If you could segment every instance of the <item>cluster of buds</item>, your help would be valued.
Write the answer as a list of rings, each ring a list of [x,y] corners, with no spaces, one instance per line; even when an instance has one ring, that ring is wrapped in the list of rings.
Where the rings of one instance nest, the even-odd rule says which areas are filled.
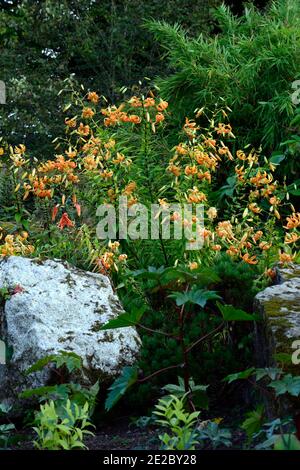
[[[108,244],[109,250],[106,251],[100,256],[95,260],[95,264],[100,273],[105,275],[109,274],[112,270],[119,271],[120,262],[122,264],[126,262],[127,258],[127,254],[120,254],[119,251],[120,243],[116,241],[111,243],[111,240]]]

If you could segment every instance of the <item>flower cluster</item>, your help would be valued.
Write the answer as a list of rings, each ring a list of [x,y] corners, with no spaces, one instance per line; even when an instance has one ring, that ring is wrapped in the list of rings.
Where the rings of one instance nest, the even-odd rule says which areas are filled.
[[[268,263],[270,259],[284,263],[290,262],[297,256],[292,250],[296,248],[296,243],[300,237],[297,227],[300,225],[299,214],[295,213],[294,207],[290,204],[288,190],[275,179],[274,174],[276,166],[270,163],[253,149],[247,153],[243,150],[239,150],[234,153],[230,149],[234,135],[230,125],[220,121],[216,127],[214,116],[208,129],[201,129],[194,120],[186,119],[183,130],[187,137],[187,141],[179,143],[174,149],[174,154],[170,159],[166,170],[173,178],[172,186],[175,191],[175,199],[182,202],[187,201],[194,204],[204,204],[206,212],[206,219],[205,228],[201,233],[204,239],[204,248],[215,252],[224,250],[227,254],[248,264],[258,264],[259,260],[263,259]],[[235,176],[232,180],[231,195],[233,207],[222,211],[223,218],[228,213],[228,219],[221,219],[217,210],[211,202],[215,202],[215,191],[218,186],[218,179],[219,173],[224,171],[229,174],[234,172]],[[287,232],[281,240],[277,240],[278,234],[283,228]],[[190,269],[196,269],[198,261],[191,261]],[[287,218],[284,226],[284,214],[293,211]],[[197,259],[201,263],[201,256],[197,255]],[[269,249],[273,256],[269,257]]]
[[[9,234],[5,236],[4,231],[0,226],[0,254],[2,257],[16,255],[31,255],[34,251],[34,247],[28,243],[28,233],[24,231],[19,234],[13,234],[15,235]]]
[[[157,200],[162,209],[176,203],[202,204],[205,209],[205,228],[198,227],[196,215],[189,221],[181,219],[181,215],[174,212],[171,218],[200,231],[204,241],[204,249],[185,253],[184,260],[194,270],[201,263],[208,262],[218,253],[224,251],[231,257],[254,266],[261,262],[268,268],[275,262],[286,263],[294,261],[299,240],[300,215],[290,202],[287,188],[276,177],[276,166],[254,149],[243,149],[233,150],[234,133],[225,110],[217,110],[210,119],[207,115],[208,126],[204,129],[198,122],[198,118],[203,118],[204,109],[197,111],[194,119],[186,118],[182,128],[183,138],[171,151],[165,163],[162,158],[162,168],[167,169],[162,178],[165,186],[151,195],[151,199]],[[168,103],[150,93],[146,96],[134,96],[119,106],[100,106],[101,97],[95,92],[89,92],[83,100],[77,99],[82,109],[73,116],[65,118],[66,138],[57,147],[60,153],[53,159],[45,162],[31,161],[26,156],[26,147],[22,145],[9,148],[8,160],[13,176],[16,195],[21,194],[24,201],[32,198],[49,203],[50,220],[61,230],[69,229],[76,230],[77,218],[82,216],[81,204],[90,205],[89,196],[84,196],[87,186],[98,204],[118,204],[118,196],[126,196],[128,208],[145,198],[144,182],[148,172],[142,160],[148,152],[140,159],[136,157],[136,151],[122,144],[124,133],[140,135],[140,145],[144,149],[151,139],[158,139],[158,127],[167,117]],[[97,265],[101,272],[118,269],[118,264],[126,259],[126,254],[118,254],[118,245],[112,245],[97,257]],[[220,182],[224,180],[224,175],[231,176],[227,180],[228,184],[220,188]],[[5,150],[0,148],[1,163],[5,161]],[[226,204],[221,200],[226,196]]]
[[[124,264],[127,259],[127,254],[120,254],[119,251],[120,243],[116,241],[111,243],[111,240],[108,244],[109,250],[102,253],[97,259],[96,257],[95,263],[100,273],[107,275],[112,269],[119,270],[120,264]]]
[[[107,108],[103,108],[101,111],[104,116],[104,125],[107,127],[123,123],[129,123],[137,125],[142,123],[143,120],[151,124],[153,132],[155,132],[155,126],[164,121],[165,117],[164,113],[168,107],[168,102],[162,100],[158,100],[153,96],[138,98],[140,97],[134,96],[126,103],[122,103],[118,108],[115,106],[111,106]]]
[[[231,126],[227,121],[226,110],[219,110],[209,121],[209,127],[203,130],[196,121],[203,113],[203,109],[197,112],[195,120],[186,118],[183,129],[186,138],[176,146],[167,166],[167,172],[173,180],[171,184],[174,191],[173,196],[169,200],[158,198],[160,204],[164,205],[174,202],[187,202],[193,204],[204,204],[206,211],[206,219],[205,228],[202,232],[205,250],[215,253],[223,250],[232,257],[254,265],[262,259],[268,264],[276,260],[283,263],[291,261],[296,257],[293,251],[299,238],[297,230],[299,223],[294,208],[289,202],[289,198],[286,188],[275,179],[276,165],[270,163],[253,149],[247,152],[243,150],[232,151],[232,142],[235,137]],[[97,173],[107,197],[105,202],[114,203],[119,195],[127,195],[129,206],[138,202],[138,183],[131,176],[134,172],[131,159],[119,150],[114,136],[104,143],[99,137],[94,137],[93,125],[87,134],[80,137],[82,145],[70,151],[77,153],[86,172]],[[142,126],[146,122],[155,133],[155,126],[165,119],[168,103],[151,95],[147,97],[134,96],[119,106],[110,106],[101,109],[104,129],[129,124]],[[235,174],[232,188],[235,204],[233,209],[218,211],[214,204],[215,200],[211,198],[219,184],[219,173]],[[111,252],[107,252],[100,261],[106,269],[114,264]],[[83,105],[82,116],[90,120],[97,112],[96,107],[92,111],[87,111],[91,107]],[[89,94],[87,99],[95,105],[99,103],[99,97]],[[279,239],[278,232],[284,229],[287,233]],[[197,259],[189,262],[201,262],[202,255],[197,254]],[[178,219],[180,214],[173,214],[173,220]],[[283,225],[285,216],[288,225]],[[193,223],[198,222],[194,216]],[[183,219],[182,224],[188,224]]]

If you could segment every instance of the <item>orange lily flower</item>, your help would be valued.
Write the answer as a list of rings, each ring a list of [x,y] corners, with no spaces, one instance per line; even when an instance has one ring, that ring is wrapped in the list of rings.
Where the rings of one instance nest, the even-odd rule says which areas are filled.
[[[62,230],[66,227],[73,227],[74,225],[74,224],[69,218],[68,214],[65,211],[62,216],[58,224],[58,227]]]
[[[255,255],[250,257],[249,253],[244,254],[241,258],[244,259],[242,260],[248,264],[252,265],[256,265],[258,262]]]

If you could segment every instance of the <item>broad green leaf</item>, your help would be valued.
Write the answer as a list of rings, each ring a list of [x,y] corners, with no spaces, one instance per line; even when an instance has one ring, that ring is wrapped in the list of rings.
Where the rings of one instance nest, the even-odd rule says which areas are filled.
[[[19,398],[30,398],[36,396],[44,396],[53,394],[63,396],[67,399],[68,393],[68,385],[60,384],[62,385],[57,385],[40,387],[23,391],[19,396],[21,397]]]
[[[162,283],[166,284],[173,280],[177,280],[186,281],[192,284],[197,284],[197,287],[204,287],[214,283],[220,282],[220,279],[213,269],[209,268],[204,268],[200,267],[196,270],[192,272],[189,270],[182,268],[166,268],[162,276]]]
[[[291,450],[289,451],[296,450],[300,451],[300,442],[295,435],[291,434],[282,434],[284,435],[279,435],[277,439],[274,444],[274,450]]]
[[[256,369],[256,377],[257,381],[258,381],[265,377],[269,377],[271,380],[275,380],[278,374],[282,373],[282,369],[276,368],[258,368],[260,369]]]
[[[241,428],[244,429],[247,435],[248,439],[249,439],[256,433],[260,430],[263,424],[264,418],[264,407],[263,405],[259,405],[256,409],[246,414],[247,417],[243,423],[242,422]]]
[[[273,152],[271,157],[270,159],[270,163],[272,163],[274,165],[278,165],[285,159],[285,155],[284,155],[280,152]]]
[[[11,410],[12,406],[6,403],[0,403],[0,414],[5,414],[9,412]]]
[[[287,393],[293,396],[298,397],[300,393],[300,376],[293,377],[291,374],[287,374],[279,380],[274,381],[269,384],[269,387],[274,388],[277,397],[284,394]]]
[[[176,267],[169,267],[171,268],[166,268],[163,273],[161,281],[163,285],[169,284],[172,281],[183,281],[181,282],[188,281],[192,281],[193,277],[192,271],[188,271],[182,268]]]
[[[54,362],[56,356],[54,355],[49,355],[42,358],[36,362],[24,372],[26,373],[24,374],[28,375],[34,372],[40,371],[47,365],[52,362]]]
[[[162,274],[165,271],[166,267],[162,266],[158,268],[151,266],[149,266],[148,269],[142,269],[134,271],[129,274],[129,277],[134,277],[144,279],[159,279]]]
[[[58,368],[63,366],[65,365],[70,373],[74,370],[77,369],[81,369],[82,367],[82,358],[75,353],[73,352],[61,351],[60,355],[56,355],[55,358],[56,367]]]
[[[298,113],[293,119],[291,122],[291,126],[298,125],[300,122],[300,116]]]
[[[143,269],[132,272],[128,275],[140,279],[156,280],[158,284],[164,285],[168,284],[173,281],[179,281],[193,283],[203,286],[203,287],[213,283],[220,282],[220,279],[213,269],[209,268],[201,268],[192,272],[190,270],[179,267],[166,267],[162,266],[158,268],[152,267],[148,267],[148,269]]]
[[[275,353],[274,356],[274,360],[275,358],[276,362],[281,362],[285,364],[290,364],[291,362],[291,355],[287,353]]]
[[[193,395],[193,400],[197,408],[208,409],[208,402],[207,389],[210,385],[196,385],[192,377],[189,381],[189,386],[191,391]],[[179,398],[183,397],[186,394],[183,377],[178,377],[179,385],[173,384],[168,384],[161,389],[167,391],[171,395],[173,395]]]
[[[98,380],[89,388],[89,392],[91,396],[95,396],[96,397],[98,395],[100,388],[99,380]],[[88,406],[88,403],[86,403],[85,406]],[[85,409],[84,410],[85,412]]]
[[[6,433],[10,431],[15,430],[15,425],[11,423],[9,424],[4,424],[0,425],[0,434],[2,433]]]
[[[295,196],[300,196],[300,189],[295,189],[290,191],[289,190],[290,194],[291,194]]]
[[[254,315],[249,314],[243,310],[239,309],[236,308],[230,305],[223,305],[218,302],[217,301],[217,305],[225,321],[255,321],[259,320],[259,317]]]
[[[246,379],[250,377],[255,372],[255,368],[253,367],[250,368],[243,371],[232,374],[230,374],[223,379],[223,381],[225,381],[229,383],[229,384],[237,380]]]
[[[214,291],[208,291],[200,289],[195,288],[187,292],[174,292],[168,296],[175,300],[177,306],[181,306],[189,303],[198,305],[203,308],[204,308],[208,300],[216,300],[222,298]]]
[[[109,392],[105,402],[105,408],[108,412],[119,400],[125,393],[128,389],[130,387],[137,381],[138,375],[138,371],[137,367],[131,367],[127,366],[123,368],[121,376],[117,378],[114,382],[109,388]]]
[[[59,368],[65,365],[70,373],[74,370],[82,368],[82,360],[80,356],[73,352],[65,351],[60,351],[60,353],[56,355],[50,355],[40,359],[34,364],[29,368],[25,372],[26,375],[30,374],[34,372],[41,371],[44,367],[50,363],[55,363],[56,367]]]
[[[143,307],[137,308],[133,308],[131,312],[127,312],[123,314],[121,314],[116,318],[111,320],[107,323],[101,327],[99,327],[99,330],[105,330],[133,326],[139,323],[146,309],[145,305],[141,306]]]

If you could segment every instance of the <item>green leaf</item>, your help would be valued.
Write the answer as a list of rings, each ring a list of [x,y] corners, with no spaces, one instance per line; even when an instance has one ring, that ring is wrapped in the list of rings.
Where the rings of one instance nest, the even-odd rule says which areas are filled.
[[[197,408],[208,409],[208,402],[207,389],[210,385],[196,385],[193,379],[191,377],[189,381],[189,386],[193,396],[193,400]],[[161,389],[166,391],[170,394],[180,398],[186,395],[186,392],[183,378],[178,376],[179,385],[173,384],[168,384]]]
[[[21,397],[19,398],[30,398],[36,396],[42,396],[42,397],[53,394],[66,398],[67,398],[68,394],[68,385],[62,384],[61,385],[57,385],[40,387],[23,391],[19,396]]]
[[[300,189],[293,189],[289,191],[289,193],[295,196],[300,196]]]
[[[195,272],[194,274],[196,283],[199,285],[200,284],[203,286],[207,286],[211,284],[214,284],[222,281],[221,280],[220,278],[213,269],[205,268],[201,268],[200,272]]]
[[[279,380],[274,381],[269,384],[269,387],[274,388],[277,397],[284,394],[287,393],[291,395],[292,396],[298,397],[300,393],[300,376],[293,377],[291,374],[286,374],[284,377]]]
[[[170,281],[175,280],[186,281],[192,284],[193,283],[197,284],[197,287],[201,286],[204,287],[214,283],[220,282],[220,278],[213,269],[209,268],[204,268],[200,267],[196,270],[192,272],[186,269],[177,267],[171,267],[165,269],[162,276],[162,284],[168,284]]]
[[[109,388],[109,392],[105,402],[105,408],[108,412],[119,400],[125,393],[128,389],[130,387],[137,381],[138,375],[138,371],[137,367],[131,367],[127,366],[123,368],[121,376],[117,378],[114,382]]]
[[[248,439],[249,439],[260,430],[263,424],[264,418],[264,407],[263,405],[259,405],[256,409],[246,414],[247,417],[243,423],[242,422],[241,428],[244,429],[247,435]]]
[[[243,310],[239,309],[237,309],[234,307],[230,305],[223,305],[218,302],[217,301],[217,305],[225,321],[255,321],[259,320],[259,317],[254,315],[249,314]]]
[[[50,363],[55,363],[56,367],[59,368],[65,365],[70,373],[74,370],[82,368],[82,360],[80,356],[73,352],[64,351],[60,351],[60,353],[56,355],[49,355],[42,358],[25,371],[25,374],[28,375],[34,372],[41,371],[44,367]]]
[[[30,231],[30,225],[28,220],[24,219],[22,219],[21,222],[23,227],[26,231]]]
[[[22,213],[16,213],[15,215],[15,219],[17,223],[20,223],[22,219]]]
[[[246,379],[250,377],[255,372],[255,368],[253,367],[250,368],[243,371],[228,375],[222,380],[228,382],[229,384],[237,380]]]
[[[89,394],[92,396],[96,397],[98,395],[100,388],[99,380],[97,380],[89,389]]]
[[[131,312],[127,312],[123,314],[121,314],[116,318],[111,320],[107,323],[98,329],[101,330],[105,330],[133,326],[139,323],[147,307],[144,304],[142,307],[138,308],[133,308]]]
[[[54,361],[56,363],[56,367],[59,368],[65,365],[70,373],[74,370],[83,368],[82,367],[82,358],[75,353],[73,352],[62,351],[61,350],[60,355],[56,355]]]
[[[300,116],[298,113],[293,119],[291,122],[291,126],[298,125],[300,122]]]
[[[290,364],[291,360],[291,355],[287,353],[275,353],[274,356],[274,360],[275,358],[276,362],[281,362],[285,364]]]
[[[168,284],[173,281],[183,281],[181,282],[188,281],[192,281],[193,277],[193,272],[192,274],[190,270],[188,271],[182,268],[176,267],[169,267],[164,270],[161,281],[162,285],[164,285]]]
[[[200,307],[204,308],[208,300],[216,300],[222,298],[214,291],[207,291],[203,289],[192,288],[189,292],[174,292],[168,296],[176,301],[176,306],[181,306],[187,304],[187,303],[199,305]]]
[[[258,381],[265,377],[269,377],[271,380],[275,380],[278,374],[282,373],[282,369],[276,368],[258,368],[260,369],[256,369],[256,380]]]
[[[26,373],[24,374],[28,375],[34,372],[40,371],[47,365],[52,362],[54,362],[56,356],[54,355],[49,355],[42,358],[36,362],[24,372]]]
[[[0,403],[0,414],[6,414],[11,410],[12,406],[8,404],[3,402],[4,403]]]
[[[0,425],[0,434],[3,433],[5,433],[15,430],[15,425],[11,423],[9,424],[4,424]]]
[[[197,283],[199,288],[199,285],[204,286],[203,287],[213,283],[220,282],[220,279],[213,269],[209,268],[201,268],[192,272],[190,270],[179,267],[169,267],[165,268],[164,266],[157,268],[151,266],[147,269],[143,269],[131,272],[128,276],[132,276],[139,279],[154,280],[159,284],[164,285],[168,284],[172,281],[180,281],[184,282],[187,281],[191,283]]]
[[[279,435],[277,440],[275,441],[274,446],[274,450],[291,450],[289,451],[296,450],[300,450],[300,442],[295,435],[291,434],[282,434],[284,435]]]
[[[274,165],[278,165],[285,159],[285,155],[284,155],[280,152],[273,152],[271,157],[270,159],[270,163],[272,163]]]
[[[134,271],[129,274],[129,276],[131,276],[142,279],[159,279],[161,275],[165,270],[166,268],[162,266],[158,268],[151,266],[149,266],[148,269],[142,269]]]

